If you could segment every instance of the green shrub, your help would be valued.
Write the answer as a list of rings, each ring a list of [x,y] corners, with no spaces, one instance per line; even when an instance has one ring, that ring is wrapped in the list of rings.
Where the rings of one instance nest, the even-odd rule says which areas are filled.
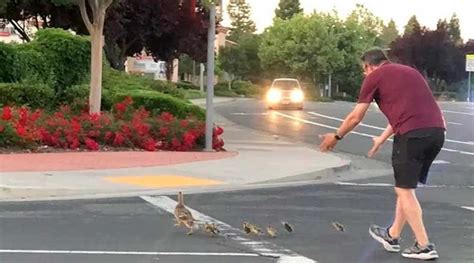
[[[11,122],[5,121],[0,119],[0,130],[1,128],[0,135],[0,147],[4,147],[15,146],[19,145],[20,139],[14,127],[12,127]]]
[[[223,83],[219,83],[214,86],[214,94],[215,96],[226,97],[238,97],[239,95],[234,91],[229,89],[229,83],[227,82],[221,82]]]
[[[180,99],[186,99],[186,94],[185,90],[181,89],[178,89],[174,84],[164,81],[156,80],[152,82],[150,86],[152,90],[158,91],[162,93],[167,94]]]
[[[15,46],[17,55],[18,57],[17,66],[19,73],[19,80],[29,79],[33,79],[39,82],[48,84],[54,87],[56,80],[52,68],[50,67],[46,58],[41,52],[36,49],[34,45],[30,43],[18,45]]]
[[[118,71],[108,67],[105,67],[103,73],[103,84],[102,82],[103,89],[106,89],[112,92],[127,90],[132,90],[145,89],[150,90],[150,84],[154,81],[150,79],[142,76],[132,75],[126,73],[121,71]]]
[[[49,109],[55,107],[55,97],[54,90],[45,84],[37,83],[0,83],[0,105],[12,105],[21,106],[25,105],[34,108],[47,108]]]
[[[312,101],[321,102],[334,102],[334,100],[330,98],[326,97],[316,97],[311,99]]]
[[[19,80],[19,72],[17,66],[18,56],[15,49],[13,45],[6,44],[0,41],[0,82],[15,82]]]
[[[337,94],[333,96],[333,99],[335,100],[342,101],[355,102],[358,100],[352,96],[348,94],[345,95],[341,93],[342,94]]]
[[[82,83],[90,73],[90,41],[84,37],[74,35],[63,29],[42,29],[38,31],[35,39],[31,42],[32,48],[41,53],[47,66],[52,72],[54,76],[54,83],[50,83],[56,88],[57,92],[61,93],[61,89],[77,84]]]
[[[180,118],[185,118],[191,115],[196,117],[199,119],[205,119],[205,114],[203,110],[197,106],[190,104],[185,101],[179,99],[166,94],[161,93],[156,91],[140,90],[130,90],[116,93],[113,97],[114,104],[123,101],[126,97],[130,96],[133,100],[133,104],[136,108],[142,106],[148,110],[156,114],[159,114],[163,112],[169,112]]]
[[[260,94],[260,89],[255,85],[250,82],[246,81],[238,81],[240,80],[232,82],[232,90],[236,92],[237,94],[246,96],[247,97],[252,97]]]
[[[206,93],[198,90],[184,90],[185,94],[185,99],[188,100],[195,99],[204,98],[206,97]]]
[[[442,101],[452,101],[457,99],[458,95],[456,92],[449,92],[446,91],[442,92],[433,92],[433,95],[437,100]]]
[[[176,83],[177,88],[189,90],[200,90],[200,87],[198,86],[196,86],[190,83],[184,82],[178,82],[180,83]]]

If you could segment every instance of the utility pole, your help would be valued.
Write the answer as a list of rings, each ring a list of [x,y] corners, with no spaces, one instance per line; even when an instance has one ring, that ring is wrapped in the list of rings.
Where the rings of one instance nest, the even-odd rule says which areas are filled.
[[[214,98],[214,86],[215,50],[216,12],[216,3],[211,3],[209,8],[210,10],[210,25],[208,31],[208,39],[207,62],[207,83],[206,106],[206,125],[205,148],[206,151],[213,151],[212,143],[213,141],[214,117],[213,96]]]

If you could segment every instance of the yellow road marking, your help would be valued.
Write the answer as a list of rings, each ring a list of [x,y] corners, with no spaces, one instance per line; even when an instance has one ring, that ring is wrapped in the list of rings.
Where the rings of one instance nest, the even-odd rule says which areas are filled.
[[[189,186],[209,186],[223,184],[224,182],[207,179],[203,179],[194,177],[173,175],[151,175],[149,176],[128,176],[106,177],[104,179],[110,182],[124,184],[146,187],[147,188],[167,188]]]

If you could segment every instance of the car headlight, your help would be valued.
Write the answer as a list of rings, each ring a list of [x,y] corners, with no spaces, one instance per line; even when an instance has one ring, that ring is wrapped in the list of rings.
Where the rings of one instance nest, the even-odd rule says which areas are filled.
[[[304,95],[302,91],[300,90],[293,90],[291,93],[291,101],[294,102],[302,102],[304,99]]]
[[[272,103],[278,102],[280,101],[282,96],[281,91],[274,89],[270,89],[267,94],[267,100]]]

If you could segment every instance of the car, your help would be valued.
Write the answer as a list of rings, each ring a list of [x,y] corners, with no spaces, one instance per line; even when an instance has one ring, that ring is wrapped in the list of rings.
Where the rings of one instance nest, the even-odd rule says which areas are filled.
[[[274,79],[270,88],[266,94],[266,100],[267,108],[270,110],[278,108],[290,108],[295,109],[302,110],[304,106],[304,93],[302,87],[297,79],[287,78],[277,78],[279,79]]]

